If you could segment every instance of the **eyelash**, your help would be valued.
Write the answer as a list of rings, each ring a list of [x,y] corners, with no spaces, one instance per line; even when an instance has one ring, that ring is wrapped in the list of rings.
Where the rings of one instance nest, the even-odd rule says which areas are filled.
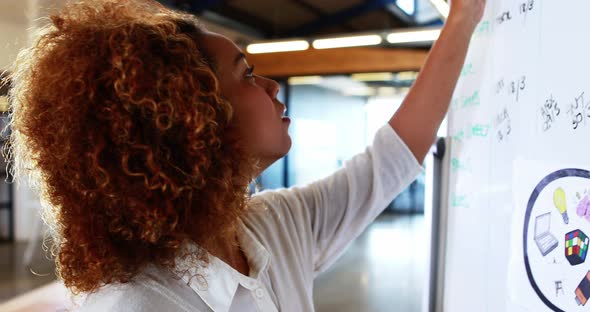
[[[250,78],[254,78],[253,72],[254,72],[255,67],[253,64],[252,66],[247,68],[246,72],[245,77],[249,79]]]

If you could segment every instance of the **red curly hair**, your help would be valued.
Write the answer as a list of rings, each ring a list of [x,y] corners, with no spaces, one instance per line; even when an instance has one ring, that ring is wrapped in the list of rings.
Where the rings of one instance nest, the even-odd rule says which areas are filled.
[[[174,268],[186,242],[193,242],[205,246],[235,228],[237,219],[246,211],[248,185],[256,164],[245,153],[232,129],[232,106],[222,97],[211,60],[203,52],[200,38],[204,32],[193,16],[167,9],[154,1],[88,1],[71,4],[50,18],[50,23],[39,32],[33,45],[20,53],[13,69],[9,97],[12,112],[10,152],[15,160],[11,170],[16,177],[25,175],[40,192],[44,208],[44,219],[49,224],[53,240],[58,275],[73,292],[91,292],[106,284],[129,281],[149,263]],[[201,263],[207,264],[206,252],[202,250],[192,255]]]

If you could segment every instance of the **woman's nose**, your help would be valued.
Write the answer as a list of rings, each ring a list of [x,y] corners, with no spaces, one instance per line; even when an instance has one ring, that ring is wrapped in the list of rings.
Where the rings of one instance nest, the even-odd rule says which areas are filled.
[[[280,87],[279,83],[272,79],[271,79],[264,77],[265,84],[265,88],[267,92],[272,99],[276,99],[277,98]]]

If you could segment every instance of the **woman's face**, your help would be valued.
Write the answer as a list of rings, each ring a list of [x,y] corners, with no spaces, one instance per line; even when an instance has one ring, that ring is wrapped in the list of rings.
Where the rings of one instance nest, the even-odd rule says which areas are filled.
[[[251,65],[249,65],[242,51],[229,39],[218,34],[209,32],[204,37],[203,41],[207,54],[213,58],[216,68],[216,74],[220,84],[222,94],[231,104],[234,110],[234,124],[240,138],[248,152],[259,160],[263,170],[288,152],[291,146],[291,139],[288,134],[289,118],[283,116],[286,109],[284,104],[277,100],[279,85],[276,81],[253,74]]]

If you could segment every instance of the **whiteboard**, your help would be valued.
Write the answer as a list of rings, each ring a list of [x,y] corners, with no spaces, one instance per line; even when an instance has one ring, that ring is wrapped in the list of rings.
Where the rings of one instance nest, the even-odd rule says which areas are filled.
[[[451,142],[447,159],[448,173],[448,198],[445,209],[446,216],[444,237],[442,295],[438,310],[454,311],[590,311],[590,259],[586,259],[590,229],[590,51],[590,18],[590,0],[488,0],[484,17],[474,33],[466,61],[451,104],[448,129]]]

